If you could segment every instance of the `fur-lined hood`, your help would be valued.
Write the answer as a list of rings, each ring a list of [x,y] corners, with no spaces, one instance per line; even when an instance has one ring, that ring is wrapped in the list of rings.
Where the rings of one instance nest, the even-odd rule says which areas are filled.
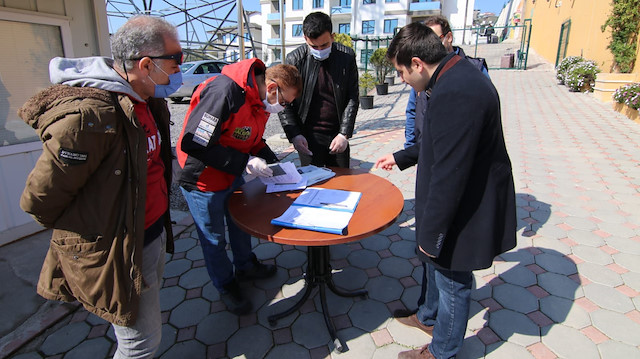
[[[54,85],[43,90],[27,101],[18,111],[18,116],[33,128],[40,132],[60,118],[60,113],[77,110],[82,99],[93,99],[106,103],[113,103],[110,92],[123,93],[140,102],[144,102],[140,96],[134,92],[129,83],[118,74],[113,68],[113,60],[105,57],[91,57],[72,59],[57,57],[51,60],[49,65],[50,79]],[[58,107],[66,103],[68,107],[62,108]]]
[[[79,107],[79,100],[92,99],[109,104],[113,103],[113,99],[108,91],[87,87],[73,87],[65,85],[54,85],[38,93],[27,101],[18,111],[18,116],[30,126],[40,133],[50,125],[62,117],[61,115],[65,114],[71,111],[76,111]],[[64,109],[58,106],[67,104]]]

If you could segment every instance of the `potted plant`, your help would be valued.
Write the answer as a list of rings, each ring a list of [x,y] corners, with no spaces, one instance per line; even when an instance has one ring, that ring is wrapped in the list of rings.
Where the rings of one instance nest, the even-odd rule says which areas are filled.
[[[631,119],[637,122],[640,122],[640,83],[631,83],[617,89],[614,93],[613,98],[615,102],[614,105],[614,109]]]
[[[359,86],[363,94],[360,97],[360,107],[363,109],[369,109],[373,108],[373,96],[368,94],[371,89],[375,86],[375,80],[373,76],[367,71],[362,73],[359,79]]]
[[[557,73],[556,74],[556,78],[559,82],[560,86],[565,84],[565,76],[566,78],[568,68],[576,64],[585,60],[585,59],[579,56],[568,56],[561,61],[556,68]]]
[[[565,84],[569,87],[571,91],[580,92],[592,92],[595,82],[596,75],[601,71],[593,60],[586,60],[581,62],[580,62],[573,65],[568,68],[565,78]]]
[[[391,70],[392,66],[386,56],[387,48],[377,48],[373,53],[369,61],[374,68],[376,73],[376,78],[377,82],[376,87],[377,93],[380,95],[384,95],[388,93],[388,83],[385,82],[385,78]]]

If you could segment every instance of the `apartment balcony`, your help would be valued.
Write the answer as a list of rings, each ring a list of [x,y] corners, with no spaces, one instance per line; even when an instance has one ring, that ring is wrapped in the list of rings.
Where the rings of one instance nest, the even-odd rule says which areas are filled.
[[[409,15],[435,15],[441,13],[441,1],[427,1],[425,2],[411,2],[409,5]]]
[[[352,14],[352,10],[351,6],[332,6],[331,9],[330,13],[332,18],[337,19],[350,19]]]
[[[270,24],[279,24],[280,20],[280,12],[275,12],[277,13],[271,13],[267,14],[267,23]],[[285,15],[286,17],[286,14]]]

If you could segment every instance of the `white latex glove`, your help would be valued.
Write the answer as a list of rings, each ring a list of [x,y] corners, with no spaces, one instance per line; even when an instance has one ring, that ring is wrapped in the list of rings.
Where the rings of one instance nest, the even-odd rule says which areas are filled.
[[[260,177],[272,177],[273,173],[272,169],[268,167],[266,162],[263,158],[251,156],[248,162],[246,167],[246,171],[248,174]]]
[[[306,139],[303,135],[296,135],[292,140],[294,147],[299,153],[302,153],[311,156],[314,154],[309,150],[308,145],[308,143]]]
[[[348,145],[348,141],[346,137],[342,134],[338,134],[332,141],[329,147],[330,151],[331,154],[340,153],[344,152],[346,149]]]

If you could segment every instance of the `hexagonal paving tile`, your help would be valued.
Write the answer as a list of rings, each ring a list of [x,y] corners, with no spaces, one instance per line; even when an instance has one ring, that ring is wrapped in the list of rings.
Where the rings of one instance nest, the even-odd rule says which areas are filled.
[[[380,276],[371,279],[367,282],[366,287],[369,293],[369,298],[378,300],[384,303],[388,303],[401,297],[404,288],[397,279],[390,278],[385,276]]]
[[[574,281],[564,275],[547,272],[538,275],[538,284],[549,293],[561,297],[569,299],[575,299],[583,296],[583,289]]]
[[[209,314],[210,308],[210,303],[202,298],[195,298],[183,302],[174,309],[172,311],[169,320],[170,323],[179,329],[196,325]]]
[[[494,312],[490,313],[489,325],[493,331],[503,339],[526,347],[537,342],[539,342],[540,332],[538,325],[525,315],[508,309],[501,309]]]
[[[385,275],[395,278],[400,278],[408,276],[412,274],[414,267],[409,261],[404,258],[394,257],[389,257],[381,260],[378,265],[378,269]]]
[[[295,342],[309,349],[329,344],[330,338],[324,321],[323,314],[316,312],[311,312],[309,313],[303,314],[298,317],[291,327],[292,334],[294,342]]]
[[[292,250],[284,251],[279,254],[276,258],[276,262],[278,266],[288,269],[297,268],[302,267],[305,262],[306,264],[307,258],[307,253],[299,250],[294,249]]]
[[[376,267],[380,261],[379,255],[375,252],[368,250],[364,249],[350,253],[347,258],[350,264],[355,267],[364,269]]]
[[[335,285],[343,289],[351,291],[361,289],[363,289],[368,279],[368,277],[364,270],[358,268],[352,267],[347,267],[333,273],[332,278]]]
[[[170,310],[174,308],[183,301],[186,295],[186,290],[178,286],[173,286],[171,287],[161,288],[159,293],[160,301],[160,305],[161,311],[165,311]]]
[[[387,322],[391,319],[391,315],[386,305],[378,301],[369,299],[370,300],[365,300],[354,303],[353,307],[349,312],[349,316],[353,325],[367,332],[372,332],[380,328],[385,326]]]
[[[493,298],[504,307],[525,314],[532,312],[538,309],[538,301],[537,297],[523,287],[507,283],[493,287]]]
[[[195,338],[207,345],[211,345],[217,343],[226,342],[228,338],[239,329],[238,316],[226,311],[221,311],[223,312],[214,313],[207,316],[197,324],[196,334]]]

